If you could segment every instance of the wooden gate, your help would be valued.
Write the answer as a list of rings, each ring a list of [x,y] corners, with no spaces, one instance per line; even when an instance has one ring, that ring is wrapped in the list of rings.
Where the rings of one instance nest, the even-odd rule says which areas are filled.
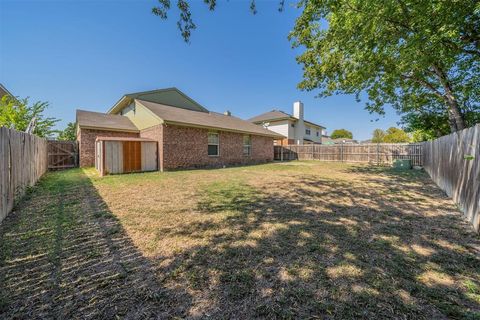
[[[73,168],[78,166],[78,146],[76,141],[68,141],[48,140],[48,169],[53,170],[57,170],[64,169]]]

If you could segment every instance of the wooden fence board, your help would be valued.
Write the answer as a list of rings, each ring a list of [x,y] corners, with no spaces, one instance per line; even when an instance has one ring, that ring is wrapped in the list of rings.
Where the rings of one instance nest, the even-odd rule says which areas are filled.
[[[480,230],[480,123],[476,126],[424,143],[424,167],[431,177],[433,181],[451,197],[457,203],[467,219],[471,222],[477,232]]]
[[[7,184],[9,183],[7,179],[8,169],[8,163],[7,144],[6,142],[8,138],[8,134],[6,128],[0,126],[0,222],[6,217],[7,211],[7,195],[8,191]]]
[[[29,186],[33,186],[38,179],[47,171],[47,141],[34,135],[33,135],[2,127],[0,129],[0,223],[13,208],[16,200],[21,197]]]
[[[274,160],[309,160],[330,161],[353,162],[384,164],[390,164],[396,159],[411,159],[414,166],[422,166],[422,144],[355,144],[321,145],[300,145],[274,146]]]

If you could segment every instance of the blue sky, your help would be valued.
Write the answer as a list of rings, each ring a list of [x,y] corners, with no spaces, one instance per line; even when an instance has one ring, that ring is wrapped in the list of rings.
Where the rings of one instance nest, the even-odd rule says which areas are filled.
[[[301,66],[296,63],[295,57],[300,51],[292,49],[287,37],[299,12],[289,3],[282,14],[277,11],[278,1],[257,1],[258,15],[250,14],[248,1],[218,1],[216,12],[210,12],[200,0],[192,0],[193,17],[197,25],[189,45],[184,43],[176,26],[176,11],[171,12],[168,20],[164,22],[150,13],[157,0],[89,1],[44,1],[0,0],[0,81],[14,94],[22,97],[30,96],[32,100],[50,101],[48,115],[62,119],[58,127],[63,128],[67,122],[74,121],[76,108],[105,112],[125,93],[175,86],[212,111],[230,110],[236,116],[248,118],[275,108],[291,112],[293,102],[297,100],[304,102],[306,119],[326,126],[329,133],[335,128],[345,128],[352,131],[356,139],[368,139],[375,128],[386,128],[397,125],[398,117],[392,109],[388,109],[385,118],[370,114],[364,110],[364,104],[356,102],[354,96],[340,95],[320,99],[315,97],[319,92],[302,92],[296,88],[302,77]]]

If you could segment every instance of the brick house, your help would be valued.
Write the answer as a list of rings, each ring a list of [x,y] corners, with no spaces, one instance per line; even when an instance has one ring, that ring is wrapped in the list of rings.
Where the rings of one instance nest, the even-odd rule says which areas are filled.
[[[284,138],[279,134],[233,116],[228,112],[223,114],[209,111],[176,88],[170,88],[124,95],[107,113],[77,110],[77,139],[79,143],[80,167],[93,166],[95,161],[95,140],[99,137],[134,137],[147,138],[158,141],[158,158],[160,170],[202,167],[218,167],[242,164],[251,164],[268,162],[273,160],[273,140]]]

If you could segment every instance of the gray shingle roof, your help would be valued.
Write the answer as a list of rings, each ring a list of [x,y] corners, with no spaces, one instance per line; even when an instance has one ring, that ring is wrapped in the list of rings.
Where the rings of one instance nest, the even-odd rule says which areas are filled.
[[[139,132],[138,128],[132,123],[130,119],[124,116],[118,115],[107,114],[82,110],[76,110],[76,118],[77,122],[80,127],[84,127],[104,129],[124,131],[130,131]]]
[[[259,123],[267,121],[278,120],[289,119],[296,120],[298,119],[289,114],[285,112],[278,110],[272,110],[249,119],[248,121],[250,122],[259,124]],[[324,126],[305,120],[304,121],[305,123],[323,128],[325,128]]]
[[[107,112],[109,113],[116,114],[127,104],[136,99],[146,101],[172,106],[180,108],[197,111],[208,112],[208,110],[188,96],[177,88],[173,87],[172,88],[168,88],[132,93],[126,94]]]
[[[269,120],[277,120],[281,119],[294,118],[289,114],[279,110],[273,110],[259,115],[255,117],[248,119],[249,122],[258,123],[256,122],[261,122]]]
[[[283,136],[275,132],[271,131],[247,121],[241,119],[234,116],[229,116],[214,112],[202,112],[183,109],[160,104],[141,100],[136,100],[151,111],[167,123],[196,126],[231,131],[268,136],[276,138],[283,138]]]

